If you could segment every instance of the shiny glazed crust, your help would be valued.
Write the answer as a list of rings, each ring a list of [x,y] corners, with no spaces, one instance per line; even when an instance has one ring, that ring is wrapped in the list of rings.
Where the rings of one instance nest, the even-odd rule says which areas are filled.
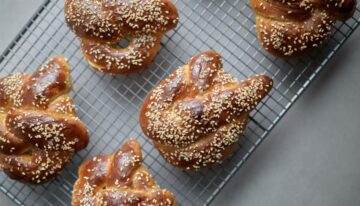
[[[88,133],[82,122],[77,118],[74,104],[71,98],[68,94],[72,86],[69,71],[69,67],[65,59],[61,57],[56,57],[51,60],[39,70],[32,74],[16,74],[0,79],[0,167],[6,174],[12,178],[26,183],[35,184],[42,183],[50,179],[63,169],[69,158],[76,152],[84,148],[88,143]]]
[[[345,20],[351,17],[356,7],[356,0],[250,0],[251,5],[256,14],[256,24],[258,36],[264,48],[273,55],[281,57],[287,57],[300,55],[311,49],[319,47],[331,36],[333,26],[336,20]]]
[[[188,64],[180,68],[159,84],[146,98],[140,112],[140,124],[144,132],[154,143],[156,147],[168,162],[178,167],[186,169],[201,169],[220,163],[232,153],[246,126],[249,114],[271,89],[273,81],[268,77],[261,74],[239,82],[223,70],[220,55],[212,51],[207,51],[192,58]]]
[[[140,70],[150,64],[159,49],[162,36],[168,31],[175,28],[178,22],[178,13],[174,4],[169,0],[121,0],[117,1],[99,0],[66,0],[65,9],[66,20],[69,26],[81,40],[81,48],[85,57],[92,66],[99,71],[114,74],[123,74],[132,73]],[[120,41],[128,37],[131,39],[129,45],[125,48],[118,48],[117,45]]]
[[[72,198],[72,206],[117,206],[121,205],[128,206],[145,206],[149,205],[170,206],[175,206],[176,202],[173,194],[166,190],[160,189],[149,173],[141,164],[143,158],[141,152],[140,144],[134,140],[130,140],[123,145],[114,155],[105,155],[97,156],[89,160],[82,164],[79,170],[79,177],[74,186]]]

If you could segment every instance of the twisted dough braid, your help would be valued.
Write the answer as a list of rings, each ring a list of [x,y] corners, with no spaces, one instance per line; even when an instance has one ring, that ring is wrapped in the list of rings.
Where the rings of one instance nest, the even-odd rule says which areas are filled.
[[[76,117],[76,113],[73,101],[68,94],[72,86],[69,71],[69,67],[65,59],[61,57],[55,57],[39,70],[33,74],[17,74],[9,76],[0,80],[0,167],[6,174],[12,178],[23,182],[32,184],[41,183],[48,180],[62,170],[66,163],[73,153],[82,149],[88,144],[88,134],[86,129],[80,120]]]
[[[269,77],[258,75],[242,81],[238,83],[233,77],[222,69],[221,57],[216,53],[212,51],[207,51],[192,58],[188,64],[176,71],[163,81],[149,94],[145,100],[140,113],[140,123],[144,132],[153,142],[164,158],[170,163],[176,166],[187,169],[198,169],[220,163],[231,154],[246,126],[249,114],[256,106],[268,93],[271,89],[272,85],[272,81]]]
[[[126,143],[113,155],[105,155],[97,156],[89,160],[82,164],[79,170],[79,178],[75,184],[73,192],[72,201],[72,206],[116,206],[120,205],[129,206],[147,206],[151,205],[162,206],[175,206],[176,202],[174,196],[167,190],[160,189],[149,173],[140,163],[143,159],[140,146],[138,142],[134,140],[131,140]]]
[[[81,48],[85,57],[94,68],[100,71],[112,74],[125,74],[135,72],[142,69],[151,63],[156,54],[159,47],[162,36],[168,31],[176,27],[178,20],[178,13],[174,4],[169,0],[67,0],[65,7],[66,20],[68,24],[75,33],[81,40]],[[130,44],[125,48],[117,48],[117,44],[126,37],[131,37]]]
[[[295,56],[305,52],[307,50],[321,46],[330,36],[334,24],[336,20],[345,20],[351,17],[356,7],[356,0],[250,0],[250,4],[256,13],[256,20],[257,32],[262,44],[267,51],[276,56],[284,57],[289,56]]]

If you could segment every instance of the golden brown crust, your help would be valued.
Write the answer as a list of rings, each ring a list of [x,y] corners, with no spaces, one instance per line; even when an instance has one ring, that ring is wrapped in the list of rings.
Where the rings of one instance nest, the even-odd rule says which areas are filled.
[[[72,84],[71,85],[69,66],[64,58],[60,57],[56,57],[51,60],[39,70],[32,74],[17,74],[9,76],[0,80],[0,99],[6,100],[0,106],[0,168],[12,178],[26,183],[37,184],[48,180],[62,170],[66,163],[73,153],[82,149],[88,144],[88,134],[86,129],[82,122],[77,118],[74,104],[67,93],[71,90]]]
[[[118,74],[120,69],[122,74],[126,74],[135,72],[140,70],[144,68],[144,65],[150,64],[155,56],[159,48],[162,35],[154,36],[142,35],[137,38],[133,38],[127,48],[121,48],[123,49],[116,48],[116,44],[104,44],[96,42],[90,41],[82,40],[81,45],[82,50],[85,57],[93,68],[100,71],[104,71],[107,73]],[[134,56],[142,57],[140,58],[134,58]]]
[[[320,46],[330,37],[333,26],[336,20],[345,20],[351,17],[356,7],[356,0],[250,0],[250,4],[256,13],[256,23],[258,36],[262,44],[267,51],[276,56],[282,57],[297,56],[309,50]]]
[[[140,124],[144,132],[154,143],[157,148],[165,159],[172,164],[181,168],[190,169],[198,169],[206,167],[210,167],[215,164],[220,163],[231,154],[242,133],[246,126],[249,114],[256,106],[268,93],[271,89],[272,85],[272,81],[268,76],[258,75],[242,81],[238,82],[230,75],[223,70],[220,55],[212,51],[207,51],[192,58],[189,63],[176,71],[158,85],[146,98],[140,112]]]
[[[112,74],[125,74],[135,72],[147,66],[154,58],[160,45],[160,41],[164,33],[176,27],[178,20],[178,13],[174,4],[169,0],[132,0],[128,1],[122,0],[118,1],[96,0],[67,0],[65,6],[66,21],[75,34],[81,39],[82,43],[81,47],[85,57],[94,68],[100,71]],[[132,42],[125,48],[117,48],[117,44],[126,37],[130,37]]]
[[[176,202],[173,194],[166,190],[160,189],[149,173],[141,164],[143,158],[141,152],[140,144],[134,140],[130,140],[123,145],[114,155],[103,155],[97,156],[83,163],[79,169],[79,177],[74,186],[72,198],[72,206],[99,206],[103,205],[112,206],[116,206],[120,205],[129,206],[150,205],[175,206]]]

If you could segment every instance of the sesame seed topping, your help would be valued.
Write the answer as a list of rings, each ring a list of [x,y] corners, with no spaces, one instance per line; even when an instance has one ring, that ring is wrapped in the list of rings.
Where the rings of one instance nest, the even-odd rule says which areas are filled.
[[[211,166],[216,163],[222,162],[226,157],[225,153],[238,141],[245,128],[249,114],[271,89],[272,82],[270,78],[265,76],[260,75],[252,77],[239,83],[229,74],[223,70],[220,56],[211,50],[198,55],[191,59],[188,65],[181,67],[158,85],[147,97],[142,108],[140,119],[141,126],[145,134],[153,140],[155,145],[166,160],[177,166],[188,169],[198,169]]]
[[[100,71],[113,74],[123,74],[137,71],[150,64],[160,46],[160,41],[164,33],[176,27],[178,20],[178,13],[174,4],[169,0],[132,0],[128,1],[122,0],[103,0],[99,1],[91,0],[67,0],[65,7],[66,20],[69,26],[82,41],[81,47],[85,57],[94,68]],[[131,40],[128,46],[124,48],[118,48],[118,43],[128,36]]]
[[[141,165],[143,158],[141,152],[140,144],[134,140],[128,140],[114,155],[107,155],[97,156],[89,160],[82,164],[79,170],[79,178],[76,182],[73,190],[72,203],[73,206],[117,205],[142,206],[154,205],[158,206],[173,206],[177,204],[172,193],[159,187],[145,167]]]
[[[3,121],[0,122],[0,168],[12,178],[28,183],[37,184],[46,181],[57,174],[64,166],[73,153],[85,147],[88,141],[88,134],[84,126],[76,116],[75,108],[71,99],[67,94],[71,88],[71,84],[69,74],[69,69],[65,59],[61,57],[55,57],[40,69],[33,74],[19,74],[11,75],[0,80],[0,99],[4,99],[6,103],[0,104],[0,117]]]
[[[256,13],[256,18],[257,32],[263,46],[266,50],[275,55],[284,57],[289,56],[294,56],[303,53],[307,50],[321,46],[329,37],[331,35],[333,26],[336,20],[345,20],[351,17],[356,6],[356,0],[325,0],[321,1],[307,0],[250,0],[250,4]]]

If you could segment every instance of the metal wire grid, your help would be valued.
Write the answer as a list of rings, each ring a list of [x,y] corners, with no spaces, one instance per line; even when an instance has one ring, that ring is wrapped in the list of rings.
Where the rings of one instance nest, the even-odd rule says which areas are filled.
[[[4,76],[16,72],[33,72],[52,56],[58,54],[66,56],[73,68],[72,73],[74,88],[73,97],[78,109],[79,117],[86,123],[91,135],[91,141],[86,149],[76,154],[61,175],[50,182],[40,186],[27,186],[9,179],[1,172],[0,177],[0,189],[19,205],[70,205],[72,186],[76,179],[78,166],[87,158],[104,153],[112,153],[126,140],[130,137],[136,138],[142,145],[145,159],[144,163],[150,170],[161,187],[167,188],[174,193],[180,205],[208,205],[233,175],[243,164],[319,72],[356,28],[360,20],[360,11],[358,6],[353,18],[344,23],[337,23],[333,36],[323,48],[300,58],[288,60],[274,58],[263,51],[257,39],[254,24],[254,15],[246,0],[174,0],[180,12],[180,24],[177,29],[166,34],[162,41],[162,46],[155,60],[148,69],[137,74],[119,77],[114,77],[93,71],[82,57],[79,47],[79,42],[69,30],[64,22],[63,1],[46,0],[41,7],[19,35],[0,58],[0,75]],[[186,63],[192,55],[208,49],[214,49],[223,55],[225,69],[240,79],[256,73],[264,73],[274,78],[275,86],[269,97],[265,99],[251,115],[252,117],[245,134],[236,153],[223,164],[209,170],[198,172],[184,172],[166,163],[142,133],[138,123],[138,112],[144,98],[153,87],[178,67]]]

